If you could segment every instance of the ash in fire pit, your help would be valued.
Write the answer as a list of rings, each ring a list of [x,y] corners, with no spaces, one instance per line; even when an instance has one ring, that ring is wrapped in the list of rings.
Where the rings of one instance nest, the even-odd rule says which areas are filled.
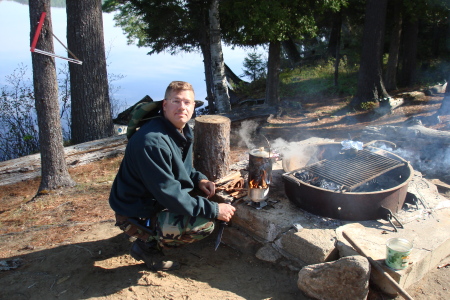
[[[389,180],[377,179],[382,175],[392,170],[405,165],[405,162],[386,157],[366,150],[349,150],[340,153],[331,158],[325,159],[311,165],[307,166],[299,172],[294,173],[295,177],[303,181],[322,188],[337,191],[353,191],[357,188],[369,182],[375,183],[385,181],[389,185]],[[363,191],[375,191],[366,189]],[[385,189],[382,186],[381,190]]]
[[[285,184],[285,191],[290,201],[307,211],[321,216],[344,220],[358,221],[385,218],[386,210],[396,214],[402,207],[406,198],[407,186],[413,174],[411,166],[403,159],[391,153],[372,147],[357,151],[343,152],[339,143],[320,144],[310,161],[317,161],[299,169],[283,174],[282,177]]]
[[[335,183],[327,180],[319,176],[317,176],[313,173],[309,171],[304,170],[302,171],[297,171],[293,173],[294,176],[300,180],[306,183],[325,189],[333,191],[342,191],[344,188],[344,186]]]
[[[357,193],[373,192],[386,190],[395,187],[401,183],[401,174],[397,179],[395,174],[387,173],[382,175],[363,183],[357,187],[352,190],[352,192]],[[345,192],[345,186],[326,179],[313,173],[309,171],[296,171],[292,174],[298,179],[313,186],[319,187],[328,190],[338,192]]]

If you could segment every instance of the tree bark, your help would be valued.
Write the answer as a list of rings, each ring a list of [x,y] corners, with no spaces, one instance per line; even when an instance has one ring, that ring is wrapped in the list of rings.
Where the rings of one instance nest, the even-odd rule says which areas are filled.
[[[419,22],[417,21],[412,22],[408,20],[404,22],[403,31],[403,43],[401,75],[401,82],[402,86],[409,86],[414,85],[416,81],[417,67],[417,54],[418,40]]]
[[[211,58],[209,48],[206,43],[200,43],[200,47],[203,55],[204,70],[205,74],[205,79],[207,95],[208,108],[208,112],[212,114],[215,110],[215,104],[213,90],[213,83],[211,71],[212,68],[211,63]]]
[[[390,40],[389,56],[388,60],[386,73],[385,78],[385,86],[386,90],[391,91],[397,89],[397,70],[399,53],[400,49],[400,45],[402,29],[402,0],[396,0],[394,3],[394,25],[391,33]]]
[[[271,105],[275,106],[279,104],[279,84],[280,64],[281,44],[279,41],[270,42],[269,48],[268,71],[266,83],[266,90],[265,94],[266,96],[265,105]]]
[[[352,100],[351,105],[355,107],[360,105],[365,102],[374,102],[381,98],[387,98],[389,96],[385,89],[382,78],[382,54],[387,3],[387,0],[367,0],[365,19],[362,50],[360,67],[358,77],[357,91],[355,96]]]
[[[72,134],[72,142],[76,144],[112,136],[114,132],[111,113],[111,107],[109,99],[108,79],[107,74],[104,42],[102,12],[100,0],[66,0],[68,48],[84,63],[81,65],[69,64],[71,96]]]
[[[296,66],[300,61],[301,59],[300,52],[299,52],[295,43],[290,37],[289,39],[282,42],[282,46],[287,55],[292,66]]]
[[[54,58],[42,54],[32,53],[32,62],[35,103],[38,121],[41,164],[41,182],[37,192],[45,190],[53,190],[65,186],[72,186],[76,184],[70,177],[64,155],[63,141],[61,123],[59,114],[58,93],[58,86]],[[39,38],[36,48],[47,52],[54,53],[50,4],[50,0],[38,0],[29,2],[30,24],[31,31],[30,39],[32,42],[42,11],[47,13]]]
[[[334,14],[332,30],[332,32],[330,35],[329,50],[335,59],[334,82],[334,86],[338,86],[339,69],[340,59],[340,46],[341,38],[342,16],[342,11],[338,11],[340,12]],[[333,40],[333,43],[330,41]]]
[[[230,151],[230,134],[231,122],[229,118],[216,115],[203,115],[195,118],[194,153],[194,167],[208,177],[212,181],[221,178],[229,173],[231,159],[229,155]]]
[[[341,33],[342,21],[342,12],[341,10],[338,12],[333,14],[332,17],[332,25],[329,39],[328,44],[328,55],[329,55],[336,58],[337,53],[338,49],[340,46]]]
[[[217,113],[225,113],[231,110],[230,99],[228,92],[228,88],[225,73],[225,71],[221,41],[220,20],[219,15],[219,0],[212,0],[209,12],[210,30],[210,47],[211,55],[212,75],[214,88],[215,102]]]

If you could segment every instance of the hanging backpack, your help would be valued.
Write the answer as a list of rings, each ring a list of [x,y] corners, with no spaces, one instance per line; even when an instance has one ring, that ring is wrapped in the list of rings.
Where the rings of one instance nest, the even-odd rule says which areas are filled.
[[[158,101],[143,102],[136,105],[132,111],[130,120],[128,124],[127,130],[126,134],[128,141],[134,133],[145,123],[149,120],[158,116],[161,109],[163,100]]]

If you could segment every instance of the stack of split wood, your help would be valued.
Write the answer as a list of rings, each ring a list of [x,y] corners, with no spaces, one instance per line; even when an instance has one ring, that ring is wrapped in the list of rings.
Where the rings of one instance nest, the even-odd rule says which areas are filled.
[[[223,191],[232,196],[235,200],[243,198],[247,195],[247,188],[245,188],[245,181],[240,171],[237,171],[222,178],[216,181],[216,191]]]

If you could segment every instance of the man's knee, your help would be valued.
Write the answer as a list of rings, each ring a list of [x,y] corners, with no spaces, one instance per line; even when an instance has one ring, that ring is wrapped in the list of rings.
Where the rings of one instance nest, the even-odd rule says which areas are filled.
[[[158,230],[160,234],[159,240],[163,245],[170,246],[179,246],[192,243],[203,239],[210,235],[213,232],[215,224],[214,220],[198,217],[180,217],[176,218],[178,221],[174,223],[166,223],[160,224],[161,226]]]

